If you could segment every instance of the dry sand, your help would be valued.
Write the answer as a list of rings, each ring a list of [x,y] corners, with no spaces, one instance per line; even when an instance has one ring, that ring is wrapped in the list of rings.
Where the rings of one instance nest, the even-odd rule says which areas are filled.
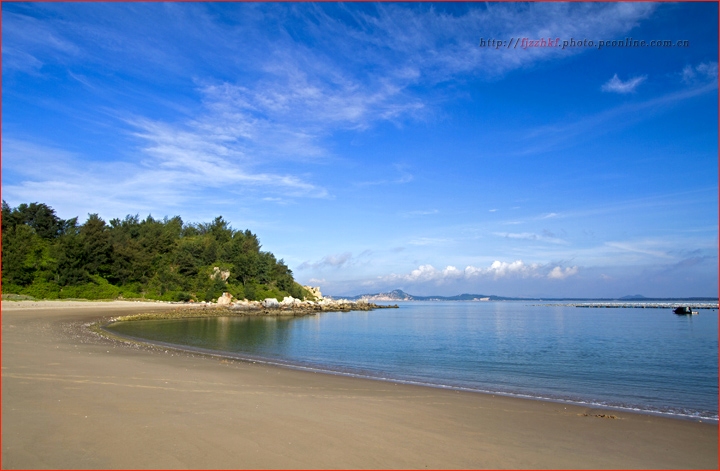
[[[81,324],[104,317],[176,306],[158,304],[136,305],[132,303],[2,302],[2,465],[3,469],[34,468],[406,468],[645,468],[718,468],[717,425],[510,398],[396,384],[315,373],[143,347],[130,347],[89,334]],[[616,419],[601,418],[602,413],[616,415]]]

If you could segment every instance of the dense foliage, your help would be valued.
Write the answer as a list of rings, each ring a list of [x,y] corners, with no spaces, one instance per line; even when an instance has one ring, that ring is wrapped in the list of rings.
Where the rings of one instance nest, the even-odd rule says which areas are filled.
[[[39,203],[23,204],[11,209],[4,200],[2,206],[2,288],[4,293],[13,293],[48,299],[67,298],[104,299],[121,298],[143,298],[173,301],[196,300],[212,301],[226,291],[240,299],[260,300],[269,297],[281,298],[290,295],[298,299],[311,296],[294,281],[291,270],[271,253],[263,251],[256,235],[248,231],[235,231],[219,216],[212,223],[186,224],[178,217],[157,220],[149,216],[141,221],[137,215],[105,222],[96,214],[90,214],[84,224],[79,225],[76,218],[65,220],[59,218],[49,206]]]

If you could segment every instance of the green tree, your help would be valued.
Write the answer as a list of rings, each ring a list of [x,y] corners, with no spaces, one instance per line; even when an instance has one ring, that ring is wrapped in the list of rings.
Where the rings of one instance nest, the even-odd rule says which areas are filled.
[[[29,263],[37,241],[33,229],[26,225],[22,224],[3,230],[2,247],[2,275],[4,283],[12,285],[26,286],[33,282],[35,272],[35,268],[32,263]]]
[[[80,229],[79,234],[83,255],[83,263],[82,267],[88,274],[105,276],[110,275],[111,271],[113,252],[112,254],[113,247],[110,233],[104,221],[96,214],[90,214],[87,220]]]
[[[22,204],[13,209],[3,200],[2,205],[2,278],[6,288],[40,297],[83,297],[96,299],[116,296],[120,293],[168,300],[215,299],[227,290],[237,297],[252,299],[290,295],[301,298],[304,290],[294,281],[292,272],[282,260],[278,261],[272,253],[263,251],[257,236],[248,230],[236,232],[220,215],[209,223],[185,224],[179,216],[158,220],[149,215],[141,221],[138,215],[112,220],[107,224],[96,214],[89,214],[84,224],[78,227],[77,218],[65,220],[59,218],[49,206],[40,203]],[[214,266],[231,273],[228,279],[214,275]]]
[[[38,203],[22,204],[12,210],[3,199],[2,206],[2,229],[11,228],[20,225],[26,225],[33,229],[34,233],[44,239],[52,239],[57,237],[62,234],[67,226],[75,223],[77,219],[65,221],[57,217],[54,210],[45,204]]]

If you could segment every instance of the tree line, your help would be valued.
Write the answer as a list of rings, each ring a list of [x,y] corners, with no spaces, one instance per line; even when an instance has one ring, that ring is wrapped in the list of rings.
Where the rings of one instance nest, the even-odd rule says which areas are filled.
[[[141,220],[138,215],[112,219],[107,223],[96,214],[90,214],[84,224],[79,224],[77,217],[65,220],[58,217],[52,208],[42,203],[21,204],[13,209],[3,200],[2,207],[2,292],[48,299],[82,298],[87,299],[143,298],[170,301],[211,301],[228,292],[238,299],[260,300],[271,297],[281,300],[285,296],[313,299],[311,295],[293,279],[292,272],[282,260],[277,260],[272,253],[262,250],[257,236],[249,231],[234,230],[220,215],[209,223],[187,224],[179,217],[155,219],[151,216]]]

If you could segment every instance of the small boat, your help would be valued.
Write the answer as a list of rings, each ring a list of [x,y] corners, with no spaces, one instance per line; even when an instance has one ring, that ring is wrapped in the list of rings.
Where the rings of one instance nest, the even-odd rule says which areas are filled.
[[[692,311],[690,307],[685,306],[682,306],[675,308],[673,312],[676,314],[681,315],[696,315],[699,313],[696,311]]]

